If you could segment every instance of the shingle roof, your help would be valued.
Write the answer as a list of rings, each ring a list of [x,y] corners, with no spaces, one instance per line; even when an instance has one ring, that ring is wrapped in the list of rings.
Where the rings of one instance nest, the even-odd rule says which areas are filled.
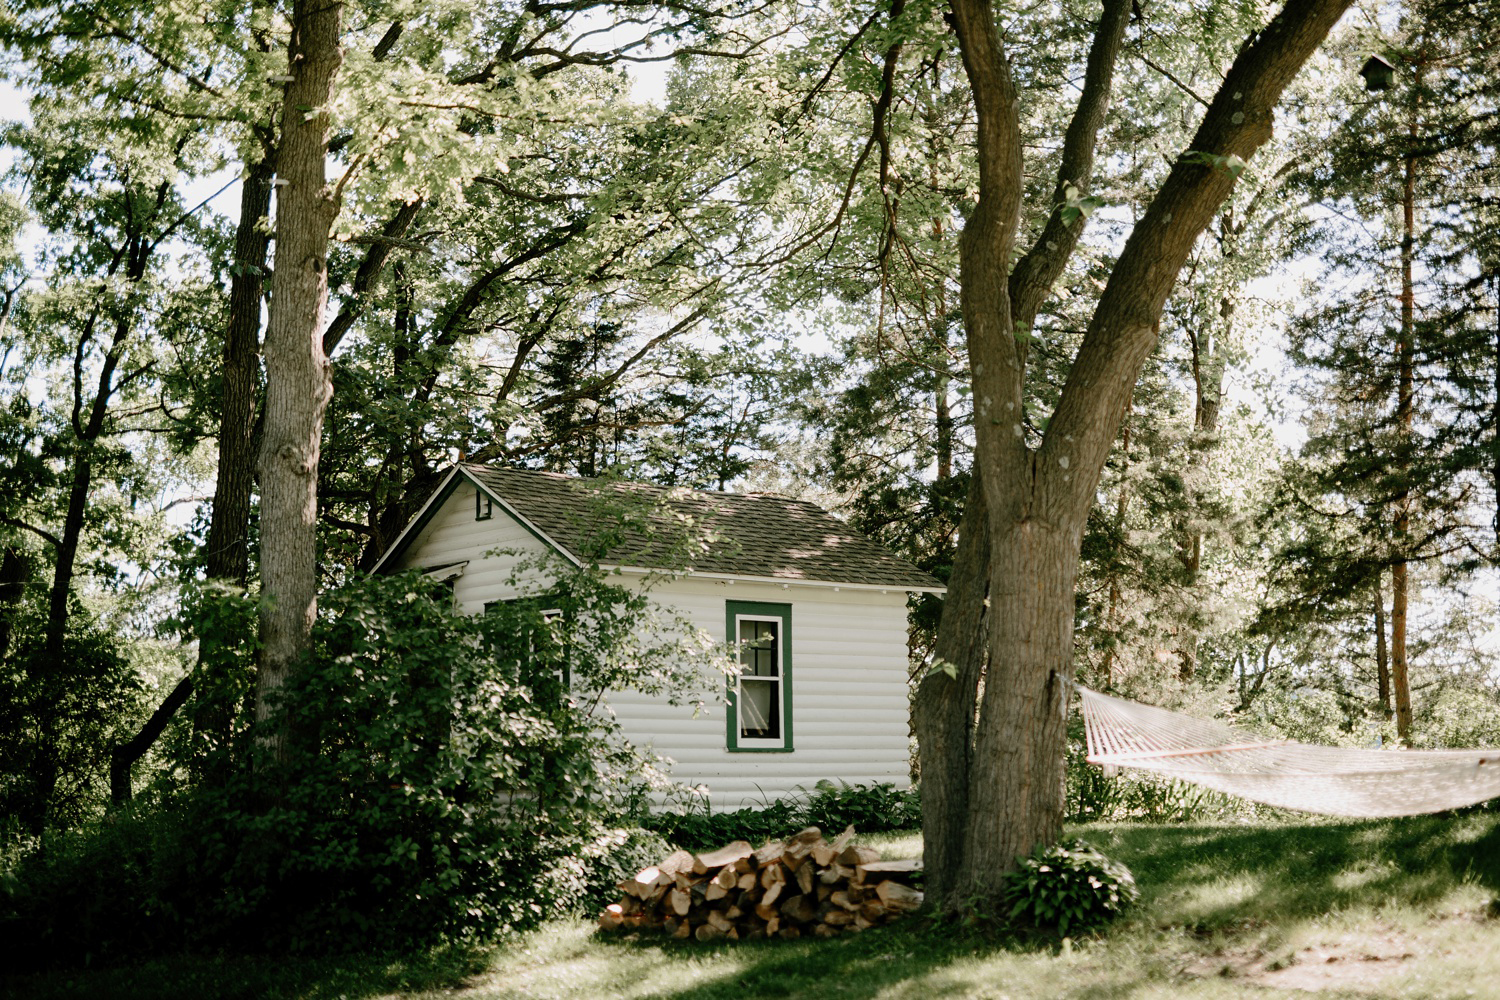
[[[646,568],[678,568],[680,557],[673,558],[673,542],[705,528],[718,538],[687,559],[695,572],[778,579],[883,586],[907,589],[940,589],[942,583],[859,533],[812,503],[763,494],[734,494],[575,478],[549,472],[467,464],[461,470],[511,507],[541,533],[576,557],[592,546],[602,531],[619,530],[619,541],[602,555],[601,563]]]

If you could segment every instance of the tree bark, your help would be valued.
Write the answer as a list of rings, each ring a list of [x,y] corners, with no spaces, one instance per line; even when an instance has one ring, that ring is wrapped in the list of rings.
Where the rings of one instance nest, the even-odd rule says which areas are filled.
[[[1026,341],[1015,336],[1006,270],[1015,233],[1022,183],[1018,100],[992,11],[986,0],[952,0],[954,19],[978,117],[979,200],[960,240],[962,305],[974,383],[976,464],[986,499],[990,539],[990,657],[970,770],[963,864],[951,878],[949,899],[994,900],[1017,856],[1055,838],[1061,829],[1066,711],[1071,693],[1074,591],[1082,534],[1103,467],[1140,368],[1154,346],[1162,307],[1192,246],[1232,188],[1239,165],[1270,137],[1275,106],[1286,86],[1340,17],[1350,0],[1293,2],[1242,48],[1187,152],[1180,158],[1127,241],[1100,299],[1039,448],[1028,448],[1021,414]]]
[[[1391,643],[1390,674],[1398,737],[1403,745],[1410,745],[1412,718],[1407,649],[1408,603],[1408,572],[1411,501],[1410,472],[1414,412],[1415,302],[1414,276],[1417,143],[1421,129],[1414,104],[1408,124],[1410,148],[1403,159],[1402,186],[1402,238],[1400,248],[1400,322],[1397,347],[1397,395],[1395,416],[1397,436],[1397,474],[1400,478],[1394,499],[1393,536],[1395,551],[1391,570],[1392,580]],[[1421,73],[1418,65],[1413,101],[1421,87]]]
[[[264,723],[272,714],[276,696],[308,647],[316,609],[317,570],[316,557],[317,473],[322,422],[331,393],[329,368],[322,344],[322,326],[327,297],[327,256],[330,230],[338,211],[336,196],[326,183],[326,156],[330,123],[328,111],[342,57],[340,42],[342,4],[319,0],[295,0],[289,58],[291,81],[286,87],[277,165],[276,248],[268,326],[264,346],[267,379],[264,432],[259,458],[261,490],[261,645],[256,694],[256,718]],[[283,729],[267,736],[265,749],[273,760],[285,760],[291,735]]]
[[[927,905],[937,913],[954,912],[964,905],[961,879],[969,817],[970,767],[979,690],[989,664],[989,627],[990,527],[983,485],[977,466],[970,484],[958,532],[959,540],[934,650],[935,661],[952,669],[930,673],[919,686],[913,707],[913,724],[920,750]],[[1055,191],[1055,207],[1037,240],[1005,280],[1011,328],[1028,330],[1082,235],[1082,220],[1065,221],[1062,209],[1063,193],[1070,184],[1084,195],[1091,189],[1095,150],[1110,99],[1114,66],[1129,17],[1126,0],[1106,0],[1089,54],[1083,92],[1066,133]],[[1027,350],[1023,345],[1016,361],[1024,369]],[[1013,403],[1018,423],[1021,419],[1021,402]]]
[[[986,600],[988,590],[989,540],[982,486],[974,475],[969,486],[954,559],[934,647],[935,667],[921,680],[913,704],[913,727],[919,740],[920,792],[923,817],[923,849],[927,905],[941,913],[956,908],[963,901],[955,894],[963,861],[967,820],[969,768],[979,684],[984,675],[988,651]]]
[[[1378,701],[1384,719],[1388,720],[1392,718],[1391,692],[1386,630],[1386,619],[1383,600],[1382,573],[1377,572],[1374,590],[1374,623],[1376,646],[1375,650],[1377,671]]]
[[[230,290],[229,315],[221,358],[223,383],[219,433],[219,457],[212,515],[205,550],[207,577],[244,587],[248,580],[248,529],[254,481],[255,461],[252,435],[255,423],[259,367],[259,338],[270,235],[260,223],[269,213],[272,182],[277,167],[270,152],[258,163],[250,165],[243,181]]]

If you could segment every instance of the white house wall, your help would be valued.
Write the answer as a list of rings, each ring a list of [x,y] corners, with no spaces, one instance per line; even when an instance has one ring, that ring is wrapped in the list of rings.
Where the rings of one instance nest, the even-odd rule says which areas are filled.
[[[715,811],[782,798],[826,779],[854,783],[889,782],[901,787],[909,786],[906,595],[901,591],[834,590],[822,587],[715,581],[686,577],[661,585],[653,594],[681,610],[718,641],[726,641],[726,603],[734,600],[792,605],[791,702],[792,752],[731,752],[726,749],[725,705],[720,701],[709,704],[706,716],[693,717],[690,709],[629,691],[609,697],[627,738],[674,760],[673,777],[690,785],[706,784]]]
[[[490,519],[475,519],[475,487],[468,480],[461,480],[453,492],[395,562],[394,569],[431,568],[468,561],[462,572],[454,581],[455,608],[465,614],[482,612],[486,603],[513,596],[516,590],[507,582],[515,574],[518,561],[536,558],[548,550],[547,546],[495,503]]]
[[[725,642],[727,601],[791,604],[791,719],[794,748],[789,752],[730,752],[726,747],[725,704],[717,698],[695,719],[690,708],[630,691],[609,695],[623,732],[633,743],[672,759],[671,775],[690,786],[706,785],[715,811],[763,803],[813,788],[822,779],[855,783],[884,782],[909,786],[906,592],[725,581],[686,577],[660,584],[652,593],[660,600],[675,606],[718,641]],[[456,606],[461,613],[481,613],[487,603],[515,596],[508,581],[520,556],[484,554],[501,547],[532,555],[545,551],[545,545],[495,504],[491,519],[475,520],[474,485],[464,480],[396,561],[395,568],[443,566],[468,560],[462,574],[454,581]]]

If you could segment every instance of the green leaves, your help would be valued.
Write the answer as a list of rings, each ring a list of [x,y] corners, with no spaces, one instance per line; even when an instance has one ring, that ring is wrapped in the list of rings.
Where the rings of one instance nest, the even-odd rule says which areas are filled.
[[[1110,859],[1082,840],[1073,840],[1037,850],[1007,876],[1003,900],[1009,920],[1055,930],[1062,935],[1095,928],[1113,919],[1139,899],[1139,890],[1128,867]]]
[[[1079,219],[1087,219],[1098,209],[1107,203],[1103,197],[1095,195],[1082,196],[1077,185],[1069,184],[1064,187],[1064,197],[1059,206],[1060,219],[1066,225],[1071,225]]]

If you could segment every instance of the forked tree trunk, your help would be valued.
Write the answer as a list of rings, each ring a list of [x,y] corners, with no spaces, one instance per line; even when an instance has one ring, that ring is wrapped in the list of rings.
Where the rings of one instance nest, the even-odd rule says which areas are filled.
[[[948,891],[934,905],[943,910],[996,897],[1018,854],[1055,839],[1062,822],[1065,722],[1072,681],[1073,592],[1084,524],[1138,372],[1153,348],[1164,303],[1195,241],[1232,189],[1239,167],[1270,137],[1275,105],[1288,84],[1341,15],[1351,0],[1295,0],[1242,48],[1188,150],[1178,161],[1127,241],[1103,292],[1039,448],[1028,447],[1023,419],[1026,338],[1015,337],[1008,273],[1023,184],[1018,98],[992,9],[986,0],[952,0],[952,11],[976,110],[980,198],[960,240],[962,308],[974,381],[976,466],[987,503],[990,545],[990,662],[970,766],[964,843],[959,866],[940,877]]]
[[[327,296],[327,256],[330,230],[337,213],[336,199],[326,183],[325,167],[330,121],[327,112],[342,59],[340,39],[342,5],[321,0],[296,0],[293,10],[289,73],[293,79],[286,87],[278,162],[273,289],[264,349],[267,380],[264,431],[259,459],[261,490],[261,649],[257,679],[256,714],[262,723],[271,716],[277,694],[308,647],[316,608],[316,544],[317,476],[323,418],[331,393],[329,366],[322,345],[322,325]],[[283,730],[267,738],[266,750],[272,759],[285,759],[290,735]]]

